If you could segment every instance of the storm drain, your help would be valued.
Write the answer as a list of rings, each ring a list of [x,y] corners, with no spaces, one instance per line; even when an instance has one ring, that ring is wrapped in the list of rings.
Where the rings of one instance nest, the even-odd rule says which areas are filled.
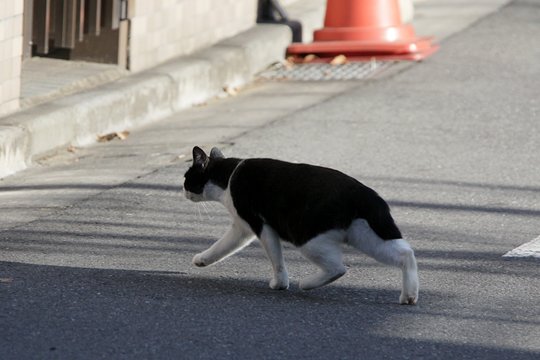
[[[353,62],[342,64],[314,63],[302,64],[279,63],[274,65],[267,70],[259,74],[259,78],[269,80],[284,80],[307,81],[321,81],[344,80],[359,80],[371,78],[395,64],[395,62],[385,61],[372,61],[368,62]]]

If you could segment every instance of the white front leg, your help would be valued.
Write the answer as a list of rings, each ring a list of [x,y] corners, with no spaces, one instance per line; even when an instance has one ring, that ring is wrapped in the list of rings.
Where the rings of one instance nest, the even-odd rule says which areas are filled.
[[[261,243],[266,252],[268,257],[271,262],[273,270],[273,278],[270,282],[270,286],[272,289],[283,290],[289,288],[289,283],[288,272],[287,272],[282,254],[282,246],[278,235],[272,228],[267,225],[264,225],[260,237]]]
[[[222,260],[240,250],[254,240],[252,232],[242,225],[234,222],[224,235],[209,248],[203,252],[195,255],[192,261],[194,265],[201,267],[207,266]]]

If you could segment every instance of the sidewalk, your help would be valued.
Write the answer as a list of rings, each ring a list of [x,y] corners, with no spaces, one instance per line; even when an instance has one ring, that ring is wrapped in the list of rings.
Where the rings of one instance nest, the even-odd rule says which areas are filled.
[[[0,119],[0,178],[25,168],[31,163],[34,156],[56,148],[72,145],[82,146],[95,142],[98,135],[124,130],[157,120],[196,103],[201,102],[222,92],[224,87],[238,87],[250,81],[253,75],[272,62],[279,61],[282,57],[283,50],[290,41],[290,33],[287,27],[275,25],[260,25],[246,32],[193,55],[167,63],[147,71],[128,76],[107,84],[36,106],[7,117]]]
[[[178,111],[203,102],[220,94],[224,94],[224,90],[238,88],[252,81],[255,75],[271,64],[282,60],[286,47],[290,44],[291,35],[288,27],[280,25],[258,25],[249,30],[190,56],[182,57],[146,71],[127,76],[113,71],[108,80],[115,80],[96,87],[82,87],[76,94],[72,88],[67,94],[39,104],[0,119],[0,178],[4,177],[31,166],[33,159],[47,152],[63,147],[88,145],[95,142],[99,135],[122,131],[159,120]],[[416,4],[414,25],[418,34],[434,36],[439,41],[452,34],[465,28],[479,18],[493,12],[509,0],[479,1],[467,2],[467,11],[463,11],[464,4],[441,0],[418,0]],[[288,10],[291,17],[300,20],[304,26],[305,38],[309,40],[313,29],[320,27],[324,12],[324,1],[305,0],[293,4]],[[107,81],[107,76],[96,81],[103,83]]]

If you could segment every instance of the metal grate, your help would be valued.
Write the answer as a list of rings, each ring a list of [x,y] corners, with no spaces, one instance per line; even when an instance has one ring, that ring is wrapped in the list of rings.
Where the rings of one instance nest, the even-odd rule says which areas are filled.
[[[324,63],[294,64],[286,63],[277,63],[267,70],[259,74],[259,78],[270,80],[284,80],[307,81],[355,80],[359,80],[371,78],[396,63],[394,62],[384,61],[374,61],[367,62],[352,62],[343,64],[335,65]]]

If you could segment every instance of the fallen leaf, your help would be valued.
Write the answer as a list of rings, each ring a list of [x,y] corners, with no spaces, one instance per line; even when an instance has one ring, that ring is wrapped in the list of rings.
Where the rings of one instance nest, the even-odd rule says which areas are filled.
[[[128,131],[125,131],[121,132],[117,132],[116,135],[120,140],[124,140],[129,136],[130,132]]]
[[[116,133],[109,133],[111,134],[102,135],[98,135],[98,142],[107,142],[112,140],[117,137]]]
[[[78,148],[72,145],[70,145],[67,149],[68,152],[75,153],[78,149]]]
[[[334,57],[330,63],[332,65],[339,65],[344,64],[348,62],[347,57],[344,55],[339,55],[335,57]]]
[[[107,142],[117,138],[121,140],[125,140],[129,135],[130,134],[129,131],[123,131],[121,132],[117,132],[111,133],[104,135],[98,135],[98,142]]]
[[[294,58],[290,57],[286,60],[282,62],[282,66],[286,69],[284,70],[289,70],[293,69],[295,65],[294,60]]]
[[[318,59],[318,56],[317,56],[313,54],[308,54],[308,55],[304,57],[303,61],[304,63],[308,63],[312,62],[317,59]]]
[[[288,56],[285,61],[286,62],[290,64],[294,64],[295,62],[295,58],[296,60],[295,56]]]
[[[231,86],[225,86],[223,90],[229,95],[232,96],[236,96],[238,94],[238,90],[235,88]]]

